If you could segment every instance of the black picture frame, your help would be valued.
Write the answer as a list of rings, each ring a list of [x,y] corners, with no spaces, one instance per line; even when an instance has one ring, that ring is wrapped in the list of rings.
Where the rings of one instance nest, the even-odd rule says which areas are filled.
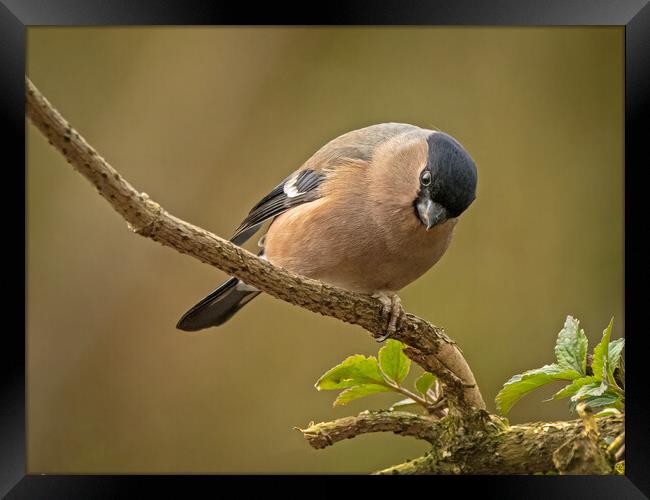
[[[191,0],[0,0],[0,116],[5,129],[3,136],[4,175],[6,188],[3,194],[5,269],[26,269],[25,247],[17,244],[19,234],[25,234],[27,218],[14,216],[19,202],[25,205],[25,145],[25,51],[26,27],[40,25],[78,26],[83,25],[414,25],[568,26],[613,25],[625,27],[625,294],[626,354],[626,476],[445,476],[413,478],[359,477],[365,488],[379,487],[385,495],[389,486],[403,493],[422,487],[434,494],[443,494],[442,486],[453,488],[454,497],[481,487],[481,496],[492,498],[587,498],[591,499],[648,498],[650,494],[648,384],[641,382],[646,351],[642,348],[643,330],[641,315],[647,266],[640,260],[646,251],[638,241],[646,228],[642,174],[648,163],[645,149],[650,110],[650,7],[647,0],[366,0],[325,3],[261,3],[257,5]],[[196,487],[219,497],[234,487],[244,493],[255,485],[277,484],[279,494],[314,496],[339,495],[340,489],[316,488],[307,483],[337,480],[331,476],[308,477],[262,476],[252,482],[244,476],[26,476],[25,341],[25,317],[15,313],[26,296],[26,272],[5,286],[5,318],[19,318],[4,328],[2,339],[0,435],[0,496],[11,498],[108,498],[136,496],[138,491],[163,496],[187,496]],[[17,201],[10,196],[17,192]]]

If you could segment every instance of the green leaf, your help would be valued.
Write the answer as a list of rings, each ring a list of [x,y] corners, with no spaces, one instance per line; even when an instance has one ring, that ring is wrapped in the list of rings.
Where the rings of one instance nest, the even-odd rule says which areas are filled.
[[[391,391],[392,389],[384,385],[372,384],[364,384],[351,387],[341,392],[333,404],[335,406],[342,406],[355,399],[378,393]]]
[[[421,407],[417,402],[410,398],[406,398],[393,404],[390,408],[391,411],[398,410],[403,410],[421,408]]]
[[[608,389],[608,385],[603,381],[583,385],[571,398],[571,400],[576,402],[586,400],[585,396],[601,396]]]
[[[596,382],[596,378],[593,376],[588,376],[573,380],[573,382],[565,387],[559,391],[551,398],[545,401],[561,399],[576,394],[582,386]]]
[[[587,339],[583,329],[579,329],[579,321],[571,316],[567,316],[563,329],[559,332],[555,348],[555,352],[558,364],[562,368],[574,370],[584,376],[586,372]]]
[[[557,380],[573,380],[579,378],[581,374],[574,370],[565,368],[556,364],[552,364],[514,376],[506,382],[501,390],[496,397],[495,401],[500,412],[505,415],[519,399],[534,389],[550,382]]]
[[[588,396],[580,400],[585,403],[592,408],[609,407],[613,407],[617,409],[622,410],[623,406],[617,394],[610,391],[608,391],[599,396]],[[579,401],[575,401],[571,400],[570,410],[575,414],[575,409]]]
[[[608,355],[611,365],[612,369],[618,365],[624,345],[625,340],[622,338],[613,341],[609,344]]]
[[[424,396],[428,390],[435,382],[437,378],[434,374],[428,372],[424,372],[417,380],[415,384],[416,389]]]
[[[334,367],[320,377],[314,386],[319,390],[332,390],[346,388],[369,383],[385,384],[385,383],[378,366],[376,357],[368,357],[358,354],[347,358],[340,364]]]
[[[622,338],[610,342],[608,352],[609,365],[608,366],[608,373],[611,381],[615,384],[613,374],[614,370],[618,367],[621,360],[622,351],[624,347],[625,340]]]
[[[608,348],[609,350],[610,337],[613,325],[613,316],[608,326],[603,332],[603,335],[600,343],[595,348],[592,363],[592,370],[597,380],[602,380],[603,368],[605,363],[608,358]]]
[[[610,415],[620,415],[621,413],[618,409],[614,408],[606,408],[595,415],[595,417],[602,417]]]
[[[396,340],[389,339],[384,347],[379,350],[379,361],[381,369],[388,378],[400,384],[408,374],[410,369],[411,361],[403,352],[405,345]]]

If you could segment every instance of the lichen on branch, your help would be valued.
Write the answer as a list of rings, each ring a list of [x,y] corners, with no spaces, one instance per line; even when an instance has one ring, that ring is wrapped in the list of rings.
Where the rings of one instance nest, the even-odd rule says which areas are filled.
[[[548,423],[540,422],[510,426],[483,411],[476,412],[471,418],[450,416],[439,419],[402,412],[378,411],[366,411],[355,417],[346,417],[330,422],[312,424],[301,431],[311,446],[317,449],[324,448],[342,440],[373,432],[390,432],[423,440],[432,444],[432,449],[426,455],[380,471],[376,474],[527,474],[557,472],[558,456],[566,457],[567,462],[579,460],[583,449],[575,446],[588,438],[589,429],[585,429],[585,422],[581,419]],[[600,439],[611,442],[624,431],[624,418],[621,414],[595,419]],[[603,456],[592,453],[588,462],[581,464],[580,473],[592,474],[605,472]],[[572,469],[570,473],[576,473],[576,469]]]

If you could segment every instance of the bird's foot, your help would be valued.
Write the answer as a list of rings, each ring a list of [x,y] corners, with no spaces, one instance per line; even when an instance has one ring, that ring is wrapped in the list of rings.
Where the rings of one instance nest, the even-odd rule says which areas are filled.
[[[397,328],[397,323],[404,313],[404,309],[402,307],[400,298],[397,294],[391,293],[377,293],[372,296],[381,301],[383,305],[382,312],[382,316],[386,318],[387,322],[387,327],[384,335],[380,337],[375,337],[375,340],[380,343],[384,341],[393,335]]]

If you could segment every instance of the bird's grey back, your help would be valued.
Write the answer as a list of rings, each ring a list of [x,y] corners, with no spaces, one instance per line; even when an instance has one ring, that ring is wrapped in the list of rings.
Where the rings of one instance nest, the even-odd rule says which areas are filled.
[[[377,147],[386,141],[398,135],[410,132],[423,131],[420,127],[408,124],[396,123],[384,123],[370,126],[348,132],[334,139],[323,146],[305,163],[301,169],[308,168],[318,170],[335,166],[346,160],[370,161]]]

